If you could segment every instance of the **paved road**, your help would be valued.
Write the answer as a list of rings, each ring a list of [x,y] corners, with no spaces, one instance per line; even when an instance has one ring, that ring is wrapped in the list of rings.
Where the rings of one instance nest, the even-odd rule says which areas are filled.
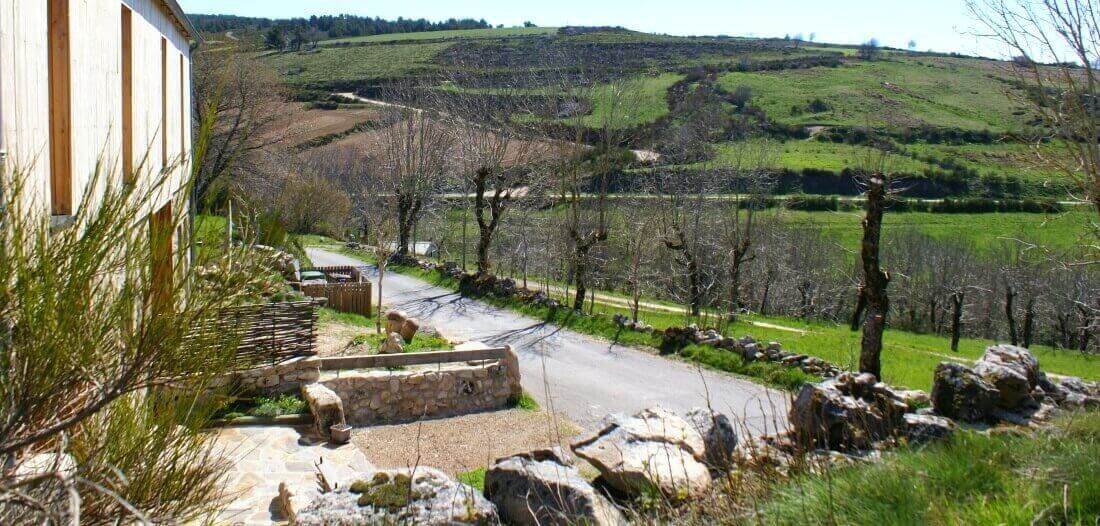
[[[468,298],[408,276],[387,272],[383,286],[383,297],[387,307],[401,309],[421,319],[452,341],[479,340],[491,345],[511,344],[518,353],[524,387],[546,408],[562,413],[584,428],[592,430],[606,414],[614,412],[631,413],[649,406],[659,405],[678,412],[707,405],[708,393],[711,407],[738,419],[755,432],[769,432],[786,419],[787,396],[783,393],[730,375],[700,369],[688,364],[572,331]],[[365,265],[361,261],[342,255],[317,249],[308,249],[309,256],[316,265]],[[371,279],[377,284],[377,269],[369,267]]]

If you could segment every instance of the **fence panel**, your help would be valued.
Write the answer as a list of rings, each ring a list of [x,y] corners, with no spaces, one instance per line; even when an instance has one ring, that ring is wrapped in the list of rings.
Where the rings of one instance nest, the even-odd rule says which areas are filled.
[[[327,298],[328,306],[340,312],[352,313],[370,317],[372,312],[371,297],[372,286],[369,281],[360,282],[338,283],[303,285],[301,290],[305,295],[316,298]]]
[[[244,368],[268,363],[272,364],[294,357],[315,355],[317,311],[315,301],[307,301],[243,305],[222,310],[219,315],[192,329],[192,337],[199,338],[215,334],[223,338],[232,338],[238,342],[235,361],[237,366]]]

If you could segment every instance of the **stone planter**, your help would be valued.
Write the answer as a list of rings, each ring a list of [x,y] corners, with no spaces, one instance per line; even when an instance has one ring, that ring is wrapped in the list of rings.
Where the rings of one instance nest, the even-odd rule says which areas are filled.
[[[330,442],[334,444],[340,444],[338,445],[347,444],[350,440],[352,427],[346,424],[335,424],[330,427]]]

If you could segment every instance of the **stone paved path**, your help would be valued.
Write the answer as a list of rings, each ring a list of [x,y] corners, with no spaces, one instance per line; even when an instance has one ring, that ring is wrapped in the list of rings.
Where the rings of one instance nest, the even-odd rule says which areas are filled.
[[[245,526],[266,525],[283,520],[278,502],[278,487],[280,482],[286,482],[292,493],[309,502],[319,491],[314,462],[321,462],[332,482],[352,480],[360,474],[372,471],[374,467],[353,443],[337,447],[326,444],[307,446],[299,444],[299,440],[306,432],[305,428],[255,426],[218,429],[214,448],[233,464],[226,481],[226,490],[237,495],[234,500],[216,520],[216,524]]]

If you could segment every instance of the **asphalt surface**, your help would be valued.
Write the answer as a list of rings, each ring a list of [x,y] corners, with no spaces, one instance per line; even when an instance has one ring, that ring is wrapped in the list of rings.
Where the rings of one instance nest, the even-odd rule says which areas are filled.
[[[562,414],[585,429],[595,430],[605,415],[617,412],[629,414],[648,407],[659,406],[681,413],[694,407],[709,406],[735,419],[754,433],[774,432],[776,426],[785,424],[788,401],[788,394],[731,375],[699,368],[690,364],[586,335],[471,299],[412,277],[387,272],[383,285],[383,300],[387,309],[400,309],[418,318],[452,341],[478,340],[493,346],[511,345],[518,355],[524,387],[545,408]],[[353,258],[320,249],[308,249],[309,258],[318,266],[351,265],[366,267],[372,281],[377,285],[377,269]]]

